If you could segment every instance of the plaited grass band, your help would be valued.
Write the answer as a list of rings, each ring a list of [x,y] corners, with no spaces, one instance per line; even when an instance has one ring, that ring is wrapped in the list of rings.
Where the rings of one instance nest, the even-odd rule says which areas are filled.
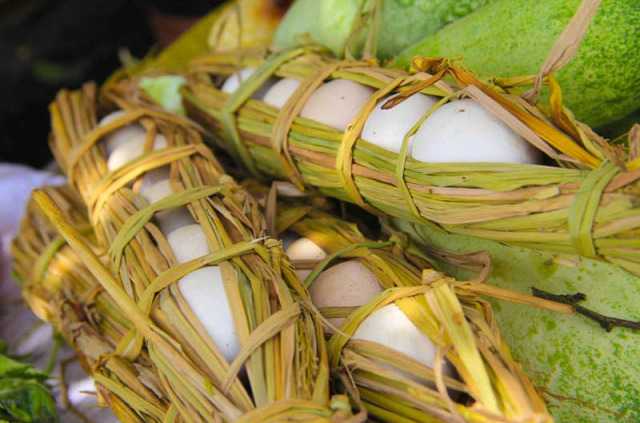
[[[442,104],[462,96],[473,98],[526,140],[558,163],[561,167],[490,163],[420,163],[407,156],[408,132],[400,155],[385,151],[359,138],[358,130],[375,100],[367,104],[344,134],[315,122],[290,114],[302,107],[302,96],[294,94],[286,108],[279,110],[253,99],[247,100],[237,111],[237,131],[262,174],[278,179],[290,179],[295,185],[303,182],[306,189],[356,203],[370,211],[426,224],[440,231],[479,237],[515,245],[569,254],[581,254],[569,227],[569,210],[584,179],[605,160],[625,169],[613,177],[609,186],[617,189],[603,191],[599,213],[605,213],[593,226],[597,258],[617,263],[633,273],[640,273],[640,248],[628,249],[628,236],[634,218],[640,211],[631,199],[640,193],[635,173],[639,165],[637,161],[625,160],[625,152],[602,139],[572,116],[562,105],[560,88],[551,76],[542,79],[550,89],[549,116],[523,99],[521,89],[534,83],[535,76],[507,78],[480,78],[451,61],[440,59],[418,58],[413,62],[415,81],[392,88],[399,79],[412,76],[399,70],[376,67],[374,61],[352,62],[353,67],[338,68],[344,62],[330,58],[326,53],[310,52],[282,64],[272,75],[304,81],[324,69],[337,69],[327,79],[345,78],[373,88],[397,95],[390,106],[417,92],[439,96]],[[220,110],[226,98],[211,82],[213,76],[219,79],[226,75],[231,66],[260,66],[261,58],[213,55],[195,60],[191,67],[192,74],[183,93],[188,110],[192,117],[228,143],[220,131]],[[290,121],[294,118],[288,130],[274,129],[283,119]]]

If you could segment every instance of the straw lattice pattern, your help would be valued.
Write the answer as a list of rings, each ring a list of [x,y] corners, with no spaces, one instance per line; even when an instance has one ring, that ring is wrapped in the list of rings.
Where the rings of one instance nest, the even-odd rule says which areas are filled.
[[[256,176],[283,179],[330,196],[355,203],[373,212],[420,222],[446,232],[469,235],[520,246],[603,259],[620,265],[636,274],[640,273],[640,241],[636,235],[640,225],[640,210],[637,203],[640,162],[622,150],[609,144],[585,125],[575,120],[570,111],[562,106],[560,88],[552,77],[543,78],[550,91],[550,104],[533,106],[523,99],[521,90],[534,83],[535,76],[511,78],[481,78],[447,60],[416,58],[412,73],[379,67],[372,61],[337,61],[317,48],[300,47],[273,55],[265,59],[254,56],[209,55],[195,60],[190,68],[191,76],[183,93],[189,114],[215,135],[215,144],[228,150]],[[438,106],[462,96],[475,99],[522,137],[544,153],[556,166],[489,163],[421,163],[407,156],[408,139]],[[365,120],[380,99],[397,92],[405,93],[384,107],[390,107],[417,91],[442,98],[406,136],[401,152],[397,154],[382,149],[359,138]],[[297,115],[303,104],[322,81],[339,78],[349,79],[378,89],[344,133]],[[271,75],[298,79],[302,83],[280,110],[250,97]],[[241,67],[257,67],[256,71],[230,96],[217,89],[218,82]]]
[[[68,246],[33,200],[30,200],[17,237],[11,247],[15,267],[20,276],[25,301],[38,317],[53,324],[55,328],[76,351],[84,368],[94,379],[100,402],[110,408],[120,420],[128,422],[163,422],[172,408],[164,390],[155,366],[145,351],[131,361],[119,357],[115,351],[119,341],[134,327],[84,265],[72,249]],[[67,220],[84,233],[86,242],[96,250],[95,237],[86,217],[86,207],[69,187],[44,188]]]
[[[203,146],[197,129],[185,119],[161,111],[135,106],[112,95],[98,106],[95,87],[89,84],[77,92],[61,92],[51,107],[53,132],[50,143],[55,156],[84,202],[102,254],[108,259],[106,267],[61,213],[45,192],[36,192],[34,196],[56,228],[76,252],[131,323],[133,329],[118,340],[115,355],[127,360],[134,360],[146,351],[154,363],[171,409],[163,421],[272,421],[282,415],[301,420],[328,421],[349,420],[350,411],[341,397],[329,399],[327,358],[318,320],[295,299],[308,295],[295,278],[291,265],[282,252],[280,243],[265,237],[264,221],[252,197],[224,173],[213,155]],[[183,297],[176,281],[193,271],[209,265],[220,265],[241,348],[235,360],[229,364]],[[153,218],[160,211],[185,206],[204,233],[212,253],[178,265],[166,239]],[[140,122],[147,130],[144,155],[113,171],[107,171],[104,148],[99,142],[101,137],[132,122]],[[173,194],[151,205],[138,193],[144,172],[170,166],[170,182]],[[105,126],[97,127],[98,115],[115,108],[124,109],[127,113]],[[150,151],[157,133],[167,139],[168,148]]]
[[[407,242],[402,234],[396,233],[390,241],[376,242],[365,237],[354,224],[340,220],[312,206],[281,202],[278,206],[278,230],[292,232],[311,239],[329,255],[327,259],[315,264],[314,270],[304,281],[309,287],[324,267],[339,260],[357,260],[372,271],[385,291],[361,307],[332,307],[319,309],[325,318],[345,317],[344,323],[332,334],[328,344],[332,370],[356,403],[362,402],[370,414],[385,421],[461,421],[472,422],[495,421],[518,421],[537,422],[552,421],[543,401],[518,364],[514,362],[500,335],[490,305],[475,294],[476,284],[456,281],[433,269],[422,252]],[[374,312],[392,303],[399,307],[412,322],[436,344],[439,357],[431,368],[393,349],[376,343],[349,339],[364,320]],[[537,299],[512,292],[524,303],[565,311],[551,303],[540,303]],[[456,367],[460,380],[442,375],[442,366],[445,358]],[[499,296],[503,293],[489,285],[483,294]],[[351,389],[351,382],[355,382],[356,390]],[[474,400],[468,401],[469,394]]]

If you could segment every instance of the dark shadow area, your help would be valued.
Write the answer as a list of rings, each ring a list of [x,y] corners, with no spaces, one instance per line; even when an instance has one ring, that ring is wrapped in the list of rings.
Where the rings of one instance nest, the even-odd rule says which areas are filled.
[[[119,53],[127,51],[137,59],[145,56],[160,34],[171,33],[175,28],[158,26],[158,14],[164,18],[159,20],[161,25],[166,25],[166,16],[179,16],[183,25],[186,17],[196,17],[215,7],[221,1],[203,0],[175,1],[161,0],[130,1],[123,0],[0,0],[0,161],[18,162],[41,168],[52,159],[46,140],[50,129],[48,107],[58,90],[64,87],[72,89],[91,79],[102,83],[120,64]]]

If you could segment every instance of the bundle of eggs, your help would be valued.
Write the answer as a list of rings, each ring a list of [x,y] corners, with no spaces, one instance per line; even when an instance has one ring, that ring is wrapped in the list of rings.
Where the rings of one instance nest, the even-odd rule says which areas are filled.
[[[229,302],[225,293],[222,273],[219,266],[206,266],[187,274],[178,281],[178,289],[187,303],[227,361],[231,362],[239,352],[240,345]],[[181,264],[211,253],[204,231],[184,205],[156,213],[154,217],[155,222],[165,237],[177,263]],[[120,127],[106,134],[101,140],[107,159],[107,170],[113,171],[144,155],[147,141],[147,130],[140,124],[135,122]],[[137,192],[151,205],[174,193],[170,179],[170,166],[166,165],[144,173]],[[116,111],[102,118],[98,126],[104,126],[125,118],[126,111]],[[164,135],[158,133],[152,141],[150,151],[159,150],[169,147],[167,140]]]
[[[530,164],[542,163],[542,154],[474,99],[453,100],[431,111],[441,99],[418,92],[391,108],[382,107],[398,94],[393,94],[381,99],[366,120],[360,137],[368,142],[391,152],[400,153],[406,134],[427,114],[432,111],[409,140],[407,154],[418,161],[435,163],[476,162],[492,162]],[[360,307],[384,291],[375,274],[361,262],[354,259],[334,264],[319,274],[309,287],[312,302],[319,308]],[[390,304],[372,313],[363,321],[353,335],[352,339],[376,342],[398,351],[433,368],[436,346],[395,304]],[[375,93],[375,89],[347,79],[334,79],[324,83],[310,96],[300,111],[300,117],[314,120],[343,132]],[[281,109],[302,83],[296,79],[271,77],[254,92],[253,98]],[[327,253],[310,239],[305,237],[293,240],[285,239],[286,253],[293,262],[319,262],[327,258]],[[222,85],[220,90],[231,95],[255,70],[250,68],[246,68],[231,75]],[[329,335],[344,322],[345,318],[329,318],[324,331]],[[295,272],[300,280],[306,279],[312,270],[299,269]],[[456,372],[448,362],[443,370],[450,377]]]
[[[409,141],[408,155],[423,162],[496,162],[534,164],[541,162],[541,154],[475,100],[463,99],[449,102],[439,107],[427,117]],[[238,337],[225,291],[221,272],[218,266],[207,266],[190,273],[178,281],[178,288],[188,304],[228,361],[233,361],[239,350]],[[311,298],[317,307],[360,307],[383,291],[375,274],[358,260],[347,260],[329,267],[320,274],[310,287]],[[435,358],[435,344],[412,323],[396,305],[390,304],[373,313],[363,321],[352,338],[376,342],[395,349],[422,363],[432,366]],[[388,110],[382,107],[393,95],[380,100],[365,122],[360,138],[394,153],[399,153],[405,136],[416,123],[438,103],[438,98],[418,93]],[[335,79],[322,84],[308,99],[299,116],[317,121],[343,132],[375,92],[373,88],[345,79]],[[178,263],[184,263],[212,252],[203,231],[186,207],[182,206],[157,213],[155,219]],[[147,142],[147,131],[141,124],[132,123],[111,132],[103,138],[108,170],[116,170],[142,155]],[[279,79],[271,77],[251,97],[278,108],[283,106],[300,85],[300,81],[290,78]],[[168,165],[145,173],[139,186],[139,192],[151,205],[173,193]],[[308,238],[299,238],[285,250],[293,261],[320,261],[327,257],[326,252]],[[222,92],[233,93],[255,70],[247,68],[228,76],[221,88]],[[151,145],[151,150],[168,148],[167,139],[161,134],[157,134]],[[104,117],[99,124],[104,126],[122,117],[125,112],[118,111]],[[342,324],[343,318],[330,319],[326,330],[330,333]],[[298,277],[305,280],[310,270],[297,270]],[[450,366],[444,372],[450,375],[454,372]]]
[[[229,363],[236,357],[240,349],[238,337],[225,291],[221,272],[219,266],[207,266],[190,273],[178,280],[178,288],[187,303]],[[377,276],[361,262],[356,260],[347,260],[331,266],[319,274],[309,289],[311,300],[317,308],[334,307],[360,307],[384,291]],[[371,314],[358,328],[352,338],[379,343],[395,349],[424,364],[433,366],[436,348],[432,341],[412,323],[395,304],[390,304]],[[202,228],[184,205],[156,213],[153,219],[166,238],[178,265],[211,253],[211,249]],[[107,168],[112,172],[144,154],[147,141],[147,130],[138,123],[131,123],[107,134],[102,140],[107,157]],[[169,165],[149,171],[142,175],[138,193],[150,204],[154,204],[172,194]],[[328,257],[327,253],[309,238],[299,238],[289,234],[285,240],[286,253],[292,261],[317,263]],[[166,138],[161,134],[157,134],[149,150],[157,150],[169,147]],[[103,126],[125,117],[125,112],[118,111],[104,117],[98,125]],[[330,318],[325,330],[329,335],[344,322],[344,318]],[[307,269],[298,269],[295,274],[302,282],[312,271]],[[448,376],[454,372],[448,364],[444,371]],[[228,80],[227,84],[234,84],[238,88],[238,81]],[[249,77],[246,73],[240,77]],[[286,78],[280,81],[288,83]]]
[[[233,361],[240,349],[238,336],[233,321],[231,309],[224,288],[223,278],[219,266],[207,266],[191,272],[178,281],[178,289],[211,338],[229,362]],[[309,290],[312,301],[316,307],[360,307],[384,291],[377,276],[361,262],[356,260],[347,260],[329,267],[318,275]],[[377,310],[365,319],[354,334],[352,338],[379,343],[403,353],[416,360],[432,367],[435,359],[436,347],[426,334],[420,331],[394,303]],[[155,222],[164,235],[177,263],[181,264],[211,253],[205,234],[186,207],[180,206],[156,213],[154,217]],[[147,141],[147,130],[138,123],[131,123],[106,134],[102,140],[107,159],[107,170],[114,171],[144,154]],[[169,166],[163,166],[149,171],[142,175],[138,193],[151,205],[173,194]],[[295,238],[291,235],[285,239],[286,253],[292,261],[319,262],[327,258],[327,253],[309,238]],[[161,134],[157,134],[148,149],[157,150],[169,147],[166,138]],[[122,110],[103,117],[99,125],[104,126],[126,116]],[[324,329],[329,335],[344,322],[344,318],[332,318]],[[300,269],[295,272],[300,281],[306,279],[312,270]],[[450,376],[455,372],[448,363],[444,369],[445,374]]]
[[[356,259],[350,259],[330,266],[321,272],[308,288],[312,302],[319,310],[326,307],[339,308],[354,308],[362,306],[381,293],[383,289],[375,273]],[[433,368],[436,354],[436,346],[426,334],[419,330],[397,305],[391,303],[375,311],[361,322],[351,339],[374,342],[396,350],[421,363]],[[286,253],[292,262],[320,262],[328,257],[327,253],[309,237],[294,238],[291,234],[285,234],[284,241]],[[343,323],[346,318],[327,318],[328,324],[324,328],[326,334],[331,336]],[[446,360],[443,372],[446,376],[453,376],[455,372],[451,364]],[[301,281],[310,276],[311,270],[302,269],[295,272]]]
[[[516,133],[478,102],[472,99],[458,99],[440,106],[428,116],[409,140],[407,155],[418,161],[430,163],[491,162],[527,164],[538,164],[542,162],[542,153]],[[405,136],[438,102],[440,98],[420,93],[416,93],[393,107],[387,109],[382,106],[399,94],[393,94],[381,99],[367,118],[361,134],[361,138],[388,151],[400,153]],[[344,132],[355,117],[375,92],[374,88],[346,79],[336,79],[323,83],[306,101],[300,113],[301,117],[311,119]],[[297,79],[271,77],[256,90],[252,97],[278,108],[283,106],[301,84]],[[255,70],[251,68],[244,68],[227,78],[220,89],[226,93],[233,93]]]

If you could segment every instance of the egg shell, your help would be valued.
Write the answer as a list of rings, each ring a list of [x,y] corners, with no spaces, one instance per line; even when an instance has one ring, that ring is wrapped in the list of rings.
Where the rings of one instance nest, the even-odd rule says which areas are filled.
[[[542,159],[542,153],[522,138],[479,103],[471,99],[463,99],[448,103],[440,107],[426,119],[413,137],[412,157],[423,162],[437,163],[448,162],[491,162],[533,164],[540,163]]]
[[[170,179],[164,179],[157,182],[148,188],[143,195],[149,204],[153,204],[172,194],[173,192],[170,183]]]
[[[267,90],[262,101],[279,109],[283,107],[284,105],[302,83],[298,80],[293,78],[283,78],[277,82]]]
[[[108,157],[107,162],[107,167],[110,172],[125,165],[129,162],[141,156],[144,152],[144,148],[146,140],[146,134],[132,138],[127,142],[118,146]],[[157,134],[153,143],[152,150],[157,150],[165,148],[168,146],[166,138],[161,134]]]
[[[145,128],[141,125],[137,123],[131,123],[109,133],[102,137],[102,141],[105,146],[107,156],[111,155],[113,151],[122,145],[127,143],[132,139],[142,136],[145,136],[146,132]],[[123,110],[118,110],[107,115],[102,118],[99,123],[99,127],[105,126],[117,119],[125,115],[127,112]]]
[[[137,152],[142,153],[146,136],[146,130],[140,125],[136,123],[127,125],[109,134],[103,138],[108,158],[107,163],[108,170],[113,170],[121,166],[128,161],[134,159]],[[142,181],[139,192],[143,192],[151,186],[160,180],[169,178],[169,166],[158,168],[146,172],[142,177]],[[127,114],[123,109],[109,114],[102,118],[99,125],[104,126],[112,122],[116,119]],[[166,139],[162,134],[158,134],[153,149],[166,148]],[[116,149],[119,153],[112,154]]]
[[[374,273],[359,261],[350,260],[331,267],[321,272],[308,289],[313,303],[317,308],[328,307],[346,307],[361,306],[383,291],[378,279]],[[337,328],[344,322],[345,318],[332,318],[328,321]],[[332,333],[334,328],[325,327],[325,332]]]
[[[336,79],[323,84],[310,96],[301,111],[300,116],[311,119],[337,129],[339,131],[344,132],[357,114],[375,92],[373,88],[345,79]]]
[[[127,113],[125,110],[117,110],[115,111],[110,113],[101,118],[98,124],[99,127],[105,126],[111,123],[117,119],[123,116]]]
[[[299,189],[292,183],[283,182],[277,185],[277,195],[285,197],[303,197],[308,194]]]
[[[324,250],[310,239],[305,237],[303,237],[291,242],[289,246],[285,248],[285,252],[291,261],[302,260],[315,260],[319,261],[324,260],[327,256]],[[295,271],[298,280],[303,281],[308,277],[312,270],[308,269],[299,269]]]
[[[361,134],[361,138],[380,147],[392,152],[399,153],[405,136],[409,131],[439,100],[435,97],[423,94],[417,93],[408,98],[401,103],[389,109],[382,108],[386,102],[398,96],[398,94],[385,98],[378,102],[375,108],[368,117],[366,121]],[[410,154],[411,148],[411,138],[407,150]]]
[[[185,207],[177,208],[157,213],[155,217],[158,223],[160,230],[164,233],[170,233],[180,228],[194,223],[195,221]]]
[[[252,68],[245,68],[232,74],[226,79],[221,87],[221,91],[230,94],[236,91],[244,81],[250,77],[256,70]],[[251,98],[258,100],[262,100],[267,92],[276,82],[278,78],[272,77],[266,80],[252,95]]]
[[[151,170],[143,174],[142,178],[142,182],[140,186],[139,192],[142,194],[146,192],[150,187],[163,180],[168,180],[170,176],[170,166],[163,166],[158,168]]]
[[[230,363],[236,357],[240,349],[240,345],[229,302],[225,291],[221,269],[217,266],[208,266],[196,270],[182,277],[178,282],[179,291],[212,340],[222,353],[226,360]]]
[[[167,235],[181,227],[194,224],[195,221],[185,206],[181,206],[156,213],[154,216],[162,232]],[[158,182],[150,187],[142,194],[151,205],[174,193],[170,186],[170,181],[167,179]]]
[[[375,311],[363,320],[353,335],[351,339],[371,341],[396,350],[433,369],[436,352],[436,346],[427,335],[420,331],[398,306],[392,303],[385,306]],[[444,375],[453,377],[455,373],[453,366],[445,360],[442,371]],[[406,373],[405,374],[416,381],[420,381],[416,376]]]
[[[209,254],[211,251],[207,242],[205,234],[200,225],[196,224],[185,225],[170,232],[166,237],[169,245],[178,263],[181,264],[200,257]]]
[[[288,231],[281,234],[280,235],[280,241],[281,241],[283,245],[283,249],[285,250],[285,254],[288,249],[296,240],[300,239],[300,236],[293,232]]]

